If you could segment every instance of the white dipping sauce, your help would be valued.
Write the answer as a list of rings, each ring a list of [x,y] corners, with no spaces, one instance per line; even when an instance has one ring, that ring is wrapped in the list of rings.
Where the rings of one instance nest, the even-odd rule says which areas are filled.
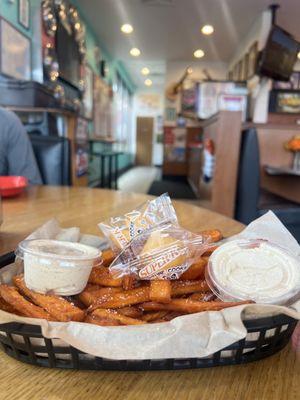
[[[101,252],[97,249],[83,244],[67,242],[62,242],[54,240],[28,240],[19,244],[19,252],[24,261],[24,277],[26,286],[30,289],[40,293],[45,293],[50,292],[54,294],[66,296],[80,293],[86,285],[94,262],[101,256]]]
[[[262,241],[247,241],[235,240],[224,244],[214,251],[209,261],[208,276],[208,281],[219,297],[226,301],[242,299],[250,299],[258,303],[283,304],[298,293],[300,289],[300,264],[298,260],[282,249],[268,242]]]

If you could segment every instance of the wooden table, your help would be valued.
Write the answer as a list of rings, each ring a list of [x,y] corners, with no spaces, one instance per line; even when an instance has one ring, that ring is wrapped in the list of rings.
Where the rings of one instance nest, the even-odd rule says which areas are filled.
[[[92,399],[111,400],[131,400],[154,399],[171,400],[175,399],[198,400],[290,400],[299,398],[300,387],[299,382],[300,366],[292,349],[288,346],[281,352],[267,359],[246,365],[182,371],[134,372],[97,372],[45,369],[20,363],[0,352],[0,400],[88,400]],[[4,222],[0,231],[0,254],[13,250],[18,242],[34,229],[50,218],[56,216],[63,226],[78,226],[86,233],[99,233],[96,224],[111,215],[116,215],[131,209],[146,200],[150,196],[104,190],[80,188],[35,187],[17,199],[4,200]],[[242,224],[212,212],[181,202],[174,202],[182,226],[195,231],[203,229],[218,227],[227,235],[236,233],[242,229]]]

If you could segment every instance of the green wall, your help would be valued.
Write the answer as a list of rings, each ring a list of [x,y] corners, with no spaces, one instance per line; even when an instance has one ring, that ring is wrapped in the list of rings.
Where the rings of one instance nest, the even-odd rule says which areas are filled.
[[[6,0],[0,0],[0,15],[3,17],[27,36],[31,38],[33,34],[33,26],[31,22],[29,29],[29,30],[25,29],[18,21],[18,11],[19,1],[15,0],[14,3],[10,3]],[[35,6],[36,4],[40,3],[40,0],[31,0],[31,8]]]

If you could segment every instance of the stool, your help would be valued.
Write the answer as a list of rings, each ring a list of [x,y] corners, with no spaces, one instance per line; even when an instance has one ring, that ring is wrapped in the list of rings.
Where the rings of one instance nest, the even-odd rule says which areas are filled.
[[[121,152],[106,151],[102,152],[94,152],[90,155],[100,157],[101,169],[101,176],[100,187],[103,188],[107,188],[111,189],[112,187],[116,190],[117,190],[118,168],[118,157],[123,153]],[[108,159],[108,173],[106,173],[106,166],[107,164],[106,159]],[[114,178],[113,175],[113,163],[114,165]],[[108,181],[107,182],[106,176],[108,177]]]

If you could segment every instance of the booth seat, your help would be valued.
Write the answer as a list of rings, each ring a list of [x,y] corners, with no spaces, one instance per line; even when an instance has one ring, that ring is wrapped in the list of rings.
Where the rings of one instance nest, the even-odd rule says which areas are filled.
[[[70,156],[70,141],[66,138],[55,136],[43,136],[39,134],[29,133],[29,135],[38,166],[41,174],[42,180],[45,185],[71,185]]]
[[[258,140],[255,127],[246,130],[242,133],[242,137],[240,157],[237,189],[235,213],[235,218],[244,224],[248,224],[255,219],[264,214],[269,210],[273,211],[282,222],[300,243],[300,205],[286,200],[271,193],[261,190],[260,185],[260,160]]]

